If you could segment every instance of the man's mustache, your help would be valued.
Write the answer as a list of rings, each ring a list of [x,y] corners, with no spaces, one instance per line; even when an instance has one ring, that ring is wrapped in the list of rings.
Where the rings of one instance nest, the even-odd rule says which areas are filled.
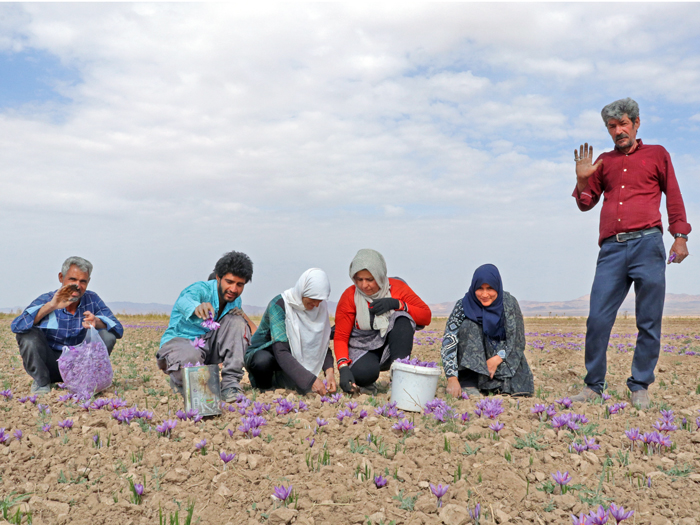
[[[629,136],[628,135],[624,133],[619,133],[621,134],[616,135],[615,140],[616,141],[622,138],[629,138]]]

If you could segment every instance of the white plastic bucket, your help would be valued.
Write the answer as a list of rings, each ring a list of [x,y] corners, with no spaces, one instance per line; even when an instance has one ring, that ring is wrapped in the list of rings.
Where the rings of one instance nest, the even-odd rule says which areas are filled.
[[[391,387],[391,403],[396,402],[397,408],[408,411],[418,412],[422,411],[427,403],[435,398],[439,377],[442,373],[440,368],[432,368],[409,365],[401,363],[394,362],[391,367],[392,386]]]

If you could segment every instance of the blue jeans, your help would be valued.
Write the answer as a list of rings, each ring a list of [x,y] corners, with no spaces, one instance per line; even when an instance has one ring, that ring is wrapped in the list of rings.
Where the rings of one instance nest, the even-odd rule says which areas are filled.
[[[638,334],[631,370],[632,374],[626,383],[631,392],[646,389],[654,380],[654,371],[660,352],[660,341],[665,289],[666,255],[661,232],[624,242],[618,242],[613,239],[604,241],[599,252],[595,276],[590,297],[590,312],[588,317],[585,350],[585,364],[587,371],[585,382],[590,388],[599,393],[603,392],[607,367],[607,352],[610,335],[619,308],[626,297],[632,283],[634,283],[636,298],[635,309]]]

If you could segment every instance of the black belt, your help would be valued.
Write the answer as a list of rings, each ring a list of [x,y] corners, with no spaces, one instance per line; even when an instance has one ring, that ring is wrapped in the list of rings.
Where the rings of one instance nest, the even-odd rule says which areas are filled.
[[[611,241],[620,242],[625,242],[631,240],[640,238],[644,236],[656,233],[662,233],[660,228],[655,227],[647,229],[631,232],[625,232],[619,233],[613,236],[607,238],[602,242],[613,242]]]

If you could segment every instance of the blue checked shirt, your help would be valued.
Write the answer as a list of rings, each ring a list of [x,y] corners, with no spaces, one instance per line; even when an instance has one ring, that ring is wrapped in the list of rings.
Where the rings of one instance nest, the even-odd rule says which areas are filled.
[[[62,350],[63,346],[74,346],[80,344],[85,338],[87,331],[82,325],[84,311],[89,311],[105,323],[108,330],[119,338],[123,336],[123,327],[114,315],[97,294],[86,290],[74,315],[63,309],[55,310],[43,318],[37,326],[43,331],[51,348],[58,351]],[[27,332],[33,327],[36,315],[42,306],[50,302],[56,291],[52,291],[41,295],[30,304],[21,315],[14,319],[11,325],[12,332],[18,334]]]

